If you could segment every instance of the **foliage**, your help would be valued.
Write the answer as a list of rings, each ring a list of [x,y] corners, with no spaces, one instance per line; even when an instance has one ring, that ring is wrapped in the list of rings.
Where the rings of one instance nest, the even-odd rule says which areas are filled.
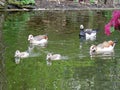
[[[33,0],[22,0],[21,2],[24,4],[34,4],[36,2]]]
[[[113,28],[112,26],[110,29],[111,32],[114,32],[115,30],[114,26]]]
[[[9,5],[10,4],[21,5],[22,5],[35,4],[35,1],[33,0],[8,0]]]
[[[95,0],[90,0],[90,3],[94,3]]]

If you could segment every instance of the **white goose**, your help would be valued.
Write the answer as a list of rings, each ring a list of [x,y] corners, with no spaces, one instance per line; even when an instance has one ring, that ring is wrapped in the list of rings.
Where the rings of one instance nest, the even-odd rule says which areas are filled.
[[[33,38],[33,35],[29,35],[28,38],[28,40],[31,44],[44,46],[47,44],[48,40],[48,36],[46,35],[42,35],[34,36]]]
[[[15,55],[14,57],[17,58],[25,58],[29,57],[29,53],[27,51],[23,52],[21,52],[18,50],[16,50]]]
[[[107,41],[109,42],[104,42],[101,44],[96,45],[92,45],[90,48],[90,55],[99,54],[109,54],[113,52],[114,52],[114,48],[116,43],[112,41]]]
[[[84,29],[84,26],[82,25],[80,25],[80,30],[79,37],[81,38],[85,38],[87,40],[91,40],[92,41],[96,39],[96,35],[97,31],[92,29]]]
[[[46,60],[60,60],[62,58],[60,54],[56,54],[48,53],[46,57]]]

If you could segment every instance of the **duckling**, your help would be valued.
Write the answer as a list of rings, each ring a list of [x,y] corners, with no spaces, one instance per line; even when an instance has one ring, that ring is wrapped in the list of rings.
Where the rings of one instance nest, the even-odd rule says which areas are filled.
[[[90,48],[90,55],[97,54],[101,54],[99,53],[105,54],[106,53],[107,54],[113,52],[114,52],[114,48],[116,43],[115,42],[110,40],[111,41],[106,42],[106,41],[100,44],[96,45],[92,45]]]
[[[48,53],[46,57],[46,60],[59,60],[63,57],[59,54],[56,54]]]
[[[42,35],[34,36],[33,38],[33,35],[29,35],[28,37],[28,41],[32,44],[44,46],[47,44],[48,40],[48,36],[46,35]]]
[[[25,58],[29,57],[29,53],[27,51],[23,52],[21,52],[18,50],[16,50],[14,58],[15,57],[21,58]]]

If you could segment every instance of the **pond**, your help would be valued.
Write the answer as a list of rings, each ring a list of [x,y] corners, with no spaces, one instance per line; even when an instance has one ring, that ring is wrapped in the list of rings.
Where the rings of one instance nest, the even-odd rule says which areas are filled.
[[[116,31],[109,36],[104,35],[104,25],[110,20],[112,11],[102,11],[96,10],[92,11],[86,10],[88,11],[70,11],[48,11],[16,12],[1,12],[0,35],[0,72],[0,82],[1,80],[0,87],[1,90],[119,90],[120,88],[120,69],[120,56],[119,58],[120,52],[120,44],[119,40],[120,36],[118,31]],[[118,41],[115,47],[115,52],[114,56],[110,57],[97,57],[91,58],[89,54],[89,49],[92,44],[97,44],[109,40],[118,40]],[[80,24],[83,24],[85,28],[91,28],[98,29],[96,40],[92,41],[80,40],[79,37]],[[32,33],[35,37],[37,35],[48,34],[48,43],[46,47],[35,46],[31,46],[28,41],[28,35]],[[30,49],[28,48],[32,48],[31,55],[30,57],[21,59],[19,64],[16,64],[14,56],[16,50],[25,51]],[[52,61],[46,61],[46,55],[49,53],[60,54],[63,56],[62,60]]]

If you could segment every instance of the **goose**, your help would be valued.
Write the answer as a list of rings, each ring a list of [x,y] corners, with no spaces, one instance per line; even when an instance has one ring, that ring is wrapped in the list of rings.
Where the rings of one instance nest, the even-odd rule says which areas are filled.
[[[45,33],[45,35],[41,35],[33,36],[31,33],[28,37],[28,40],[30,40],[34,38],[36,40],[40,40],[45,38],[49,38],[48,37]]]
[[[106,41],[100,44],[96,45],[92,45],[90,48],[90,55],[97,54],[108,54],[114,52],[114,49],[116,42],[109,40],[111,41],[106,42],[108,41]]]
[[[46,57],[46,60],[60,60],[61,59],[61,55],[60,54],[56,54],[48,53]]]
[[[23,52],[21,52],[18,50],[16,50],[15,55],[14,57],[17,58],[25,58],[29,57],[29,53],[27,51]]]
[[[80,29],[79,38],[83,38],[87,40],[91,40],[92,41],[96,39],[96,35],[97,31],[92,29],[84,29],[84,26],[82,25],[80,25]]]
[[[28,36],[28,40],[31,44],[44,46],[47,44],[48,40],[48,36],[46,35],[42,35],[34,36],[31,34]]]

